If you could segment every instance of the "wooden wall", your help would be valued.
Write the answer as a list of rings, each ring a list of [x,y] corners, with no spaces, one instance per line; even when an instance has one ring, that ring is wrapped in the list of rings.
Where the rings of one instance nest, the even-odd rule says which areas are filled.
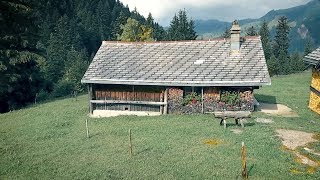
[[[312,90],[310,94],[309,108],[315,112],[319,114],[320,114],[320,94],[319,96],[316,92],[312,92]],[[312,76],[311,87],[313,88],[319,92],[320,92],[320,71],[315,69],[314,68],[312,72]]]
[[[136,86],[114,85],[110,86],[106,85],[96,85],[94,88],[94,100],[109,100],[132,101],[142,101],[159,102],[163,102],[164,94],[164,89],[158,87],[154,87],[154,88],[150,86],[146,87]],[[133,111],[145,111],[160,112],[160,106],[145,105],[137,104],[128,104],[124,103],[120,104],[110,104],[104,103],[106,104],[96,104],[94,109],[99,110],[110,110]]]
[[[186,104],[184,98],[184,90],[180,87],[167,87],[167,92],[165,87],[147,86],[106,85],[93,85],[93,96],[92,100],[95,101],[91,109],[96,110],[109,110],[132,111],[143,111],[160,112],[166,114],[167,112],[171,114],[185,114],[204,113],[216,111],[231,110],[248,110],[253,111],[253,89],[249,87],[245,88],[211,87],[203,87],[203,100],[197,100]],[[221,101],[221,93],[225,91],[235,92],[239,94],[239,102],[235,104],[231,104]],[[168,100],[167,103],[159,105],[154,103],[164,102],[166,92]],[[201,93],[197,92],[201,97]]]

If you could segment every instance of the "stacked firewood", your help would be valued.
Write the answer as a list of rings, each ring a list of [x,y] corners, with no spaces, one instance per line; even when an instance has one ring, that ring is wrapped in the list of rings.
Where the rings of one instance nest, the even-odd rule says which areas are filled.
[[[203,98],[203,104],[204,112],[223,111],[253,111],[254,108],[253,103],[253,92],[250,90],[245,90],[241,91],[236,91],[238,99],[235,103],[226,102],[221,99],[219,91],[215,92],[205,92]],[[191,100],[190,102],[186,103],[183,96],[183,90],[178,88],[169,88],[168,93],[168,107],[169,113],[178,114],[187,114],[202,113],[202,100]]]
[[[194,101],[186,105],[180,107],[180,109],[181,113],[186,114],[190,114],[201,113],[202,111],[202,105],[201,101]]]
[[[252,91],[242,91],[244,92],[239,92],[240,99],[242,102],[249,101],[253,101],[253,95]]]
[[[239,93],[240,97],[240,110],[247,111],[252,111],[254,110],[253,95],[253,91],[249,90],[248,91],[244,91]]]
[[[177,114],[181,114],[181,108],[183,101],[183,90],[178,88],[169,88],[168,91],[168,109],[169,113]]]
[[[311,92],[310,97],[309,108],[316,112],[320,114],[320,96],[315,93],[316,92]],[[312,73],[312,78],[311,87],[319,91],[320,89],[320,71],[318,71],[314,69]]]

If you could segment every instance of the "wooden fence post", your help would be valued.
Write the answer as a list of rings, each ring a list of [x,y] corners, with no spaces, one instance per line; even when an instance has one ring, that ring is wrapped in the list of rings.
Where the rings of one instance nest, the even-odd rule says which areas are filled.
[[[246,164],[245,150],[245,146],[243,141],[242,144],[241,152],[242,166],[242,176],[244,179],[248,179],[248,174]]]
[[[89,112],[91,116],[93,113],[93,105],[91,101],[92,99],[93,101],[93,89],[92,84],[88,84],[88,92],[89,106]]]
[[[201,102],[202,110],[202,114],[204,114],[204,90],[202,86],[201,93]]]
[[[89,137],[89,132],[88,123],[88,119],[86,119],[86,133],[88,139]]]
[[[132,140],[131,133],[131,129],[129,129],[129,154],[131,158],[133,156],[132,149]]]
[[[37,101],[38,93],[35,94],[34,104],[37,104]]]

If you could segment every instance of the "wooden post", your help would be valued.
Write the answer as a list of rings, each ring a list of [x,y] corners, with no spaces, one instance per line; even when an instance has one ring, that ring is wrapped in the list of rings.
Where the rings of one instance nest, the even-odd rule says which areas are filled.
[[[129,154],[131,158],[133,156],[132,149],[132,140],[131,133],[131,129],[129,129]]]
[[[93,98],[93,91],[92,84],[88,84],[88,92],[89,106],[89,112],[92,116],[93,112],[93,103],[91,103],[91,101]]]
[[[89,132],[88,123],[88,119],[86,119],[86,133],[88,139],[89,137]]]
[[[165,91],[162,91],[160,95],[160,101],[163,102],[164,102],[164,95]],[[160,114],[164,114],[164,105],[161,105],[160,108]],[[162,95],[162,99],[161,97]]]
[[[240,123],[242,128],[244,128],[244,123],[242,118],[240,118]]]
[[[79,100],[77,98],[77,91],[73,91],[75,92],[73,93],[75,101]]]
[[[245,150],[245,146],[243,141],[242,143],[241,155],[242,163],[242,176],[244,179],[248,179],[248,175],[247,170],[246,163]]]
[[[135,88],[133,84],[132,88],[133,92],[133,99],[135,102],[136,98],[135,93]]]
[[[38,93],[36,93],[35,96],[34,104],[37,104],[37,101]]]
[[[166,86],[166,89],[164,93],[164,101],[166,104],[164,106],[164,113],[162,114],[168,114],[168,89]]]
[[[104,100],[105,100],[104,106],[104,110],[107,110],[107,106],[106,95]]]
[[[202,115],[204,112],[204,91],[202,86],[201,92],[202,96],[201,94],[202,102]]]
[[[224,129],[226,129],[227,125],[226,124],[226,117],[223,118]]]

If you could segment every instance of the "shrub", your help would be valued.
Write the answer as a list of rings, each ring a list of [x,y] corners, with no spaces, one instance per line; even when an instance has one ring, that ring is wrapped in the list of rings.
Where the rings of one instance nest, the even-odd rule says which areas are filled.
[[[198,102],[199,101],[201,101],[201,95],[199,95],[195,92],[193,92],[185,96],[183,100],[183,104],[184,106],[192,103],[194,104]]]
[[[221,93],[221,99],[220,97],[221,102],[223,102],[230,105],[238,105],[240,103],[240,99],[239,92],[233,91],[225,91]]]
[[[70,95],[74,90],[75,85],[71,82],[64,80],[60,80],[62,81],[57,81],[59,82],[55,84],[54,87],[52,94],[53,97],[60,97]]]

